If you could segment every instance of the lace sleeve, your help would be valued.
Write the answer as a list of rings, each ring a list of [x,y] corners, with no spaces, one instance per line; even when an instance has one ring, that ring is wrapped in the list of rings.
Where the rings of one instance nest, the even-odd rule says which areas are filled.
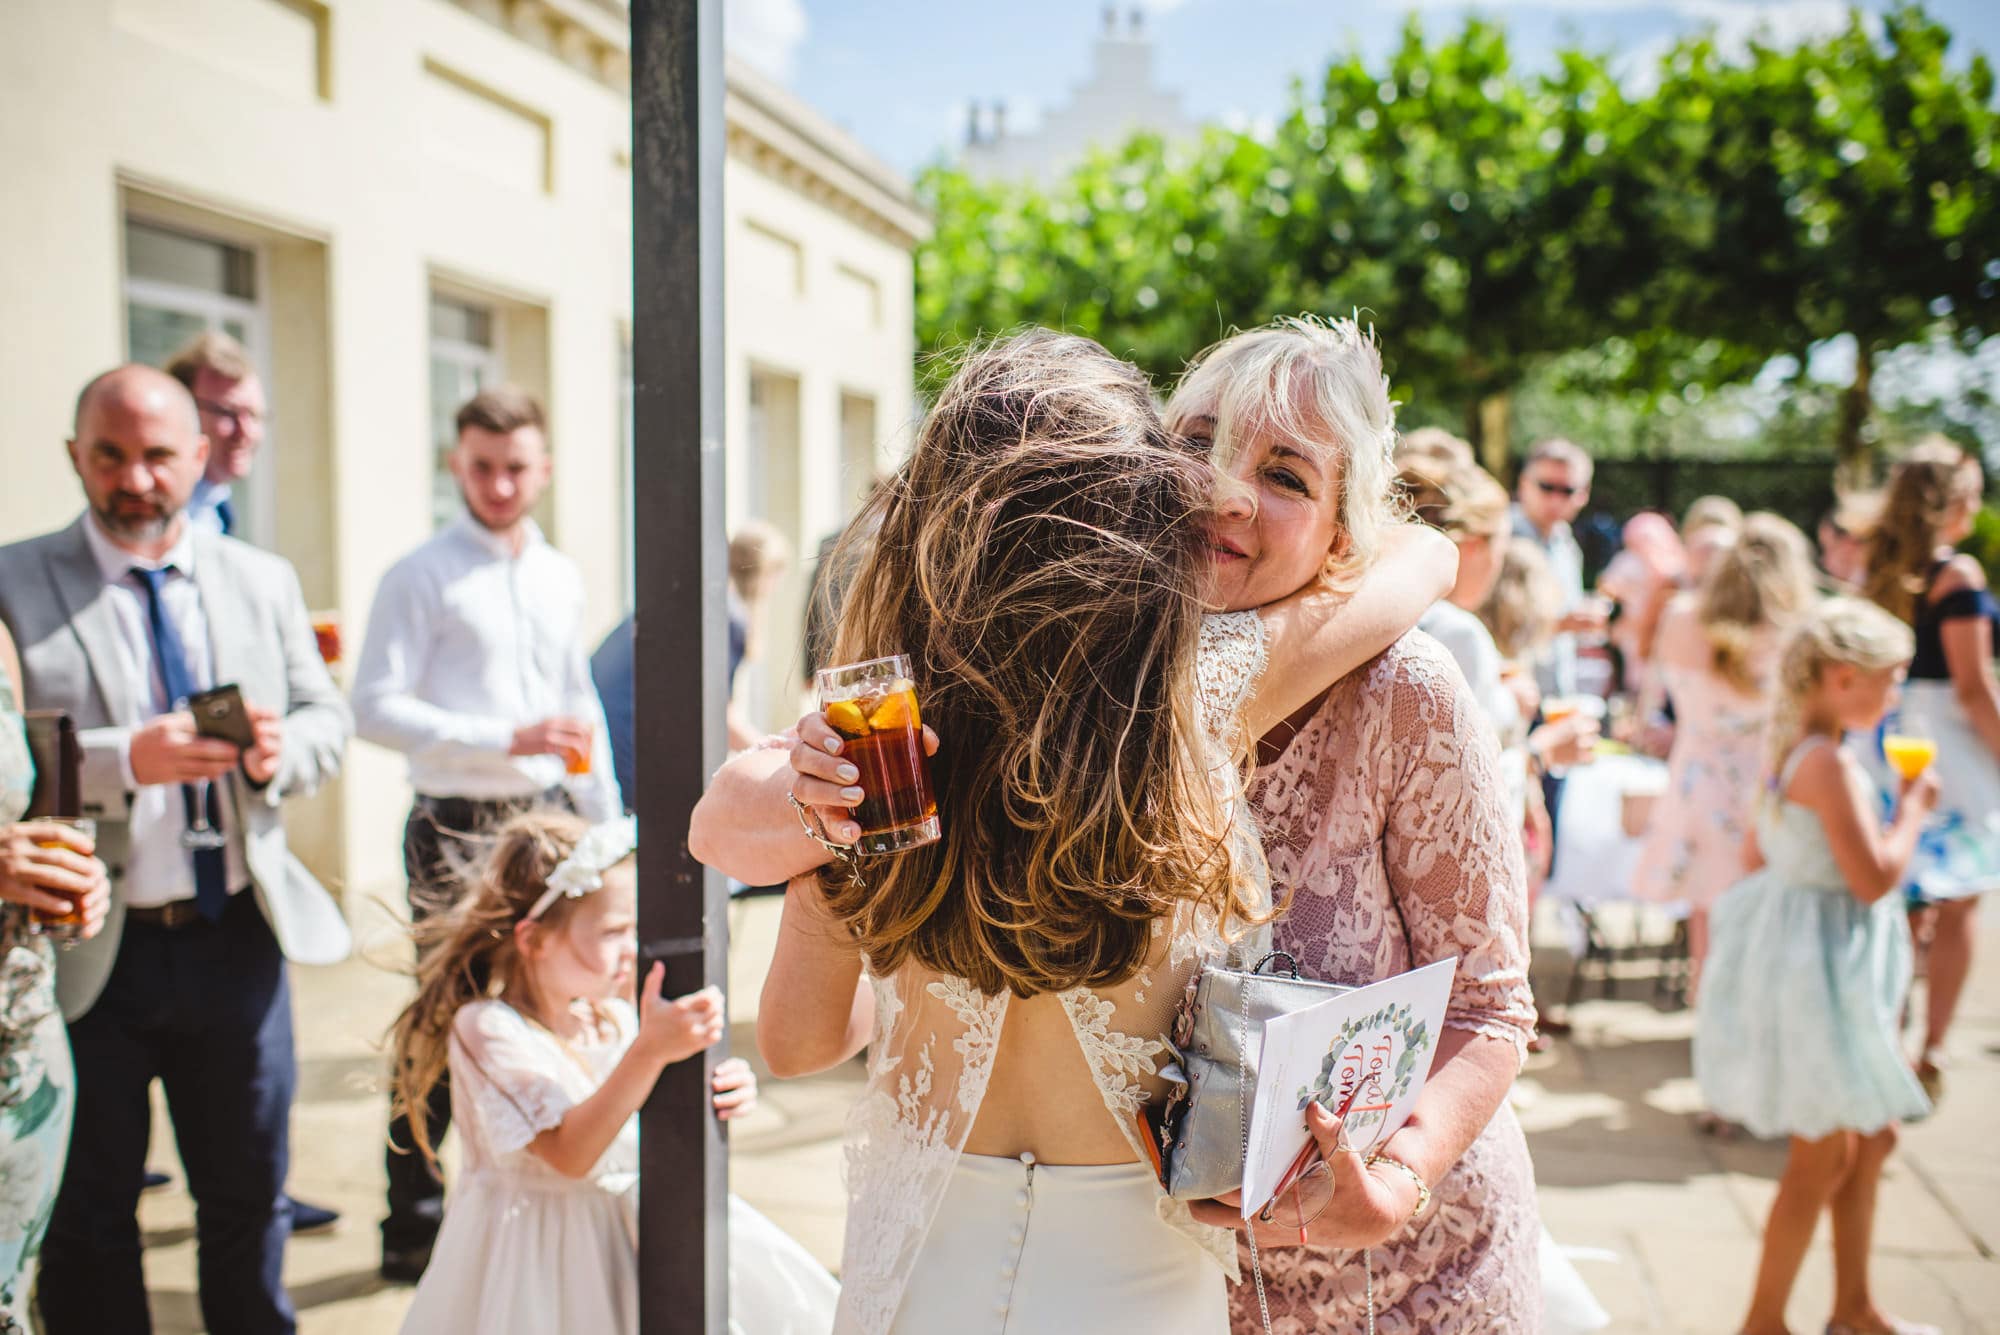
[[[1528,981],[1527,902],[1521,834],[1509,825],[1495,742],[1468,690],[1441,648],[1409,639],[1392,695],[1390,734],[1397,765],[1384,833],[1385,872],[1409,937],[1414,966],[1456,956],[1460,957],[1445,1026],[1515,1042],[1523,1058],[1536,1015]]]
[[[1241,709],[1266,662],[1268,649],[1261,618],[1254,610],[1208,615],[1202,619],[1197,656],[1197,678],[1202,725],[1210,738],[1225,747],[1233,743]]]
[[[466,1005],[455,1016],[453,1034],[454,1053],[465,1065],[471,1102],[489,1144],[497,1155],[521,1151],[543,1132],[559,1126],[575,1101],[563,1082],[562,1059],[549,1038],[535,1032],[521,1016],[502,1001],[492,1000]]]

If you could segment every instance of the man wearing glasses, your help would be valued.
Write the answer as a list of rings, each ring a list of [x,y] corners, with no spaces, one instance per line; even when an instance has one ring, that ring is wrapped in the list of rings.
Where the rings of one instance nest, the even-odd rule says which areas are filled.
[[[210,330],[187,342],[163,368],[194,397],[202,431],[211,445],[206,467],[190,498],[185,511],[189,522],[212,532],[241,538],[232,501],[232,484],[248,477],[265,435],[266,399],[263,384],[245,347],[225,333]],[[341,1216],[330,1207],[292,1199],[292,1229],[296,1234],[330,1230]],[[145,1182],[149,1188],[167,1185],[167,1176],[149,1169]]]
[[[1564,608],[1555,637],[1536,666],[1537,685],[1545,699],[1574,696],[1577,691],[1577,635],[1603,633],[1608,615],[1600,601],[1585,594],[1582,552],[1570,525],[1588,504],[1593,465],[1588,453],[1569,440],[1551,439],[1534,445],[1520,470],[1513,516],[1515,535],[1536,542],[1547,558],[1563,596]]]
[[[195,398],[202,429],[211,446],[207,467],[187,507],[191,522],[224,535],[239,536],[231,486],[249,476],[264,438],[267,407],[264,388],[246,349],[227,334],[211,331],[195,337],[177,353],[164,368]]]

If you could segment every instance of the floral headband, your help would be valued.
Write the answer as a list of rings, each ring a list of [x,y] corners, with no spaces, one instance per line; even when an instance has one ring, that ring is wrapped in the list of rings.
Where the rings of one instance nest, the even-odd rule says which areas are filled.
[[[537,921],[559,898],[576,899],[602,887],[602,873],[632,855],[636,848],[637,830],[635,818],[629,815],[592,826],[549,876],[546,889],[526,915],[526,921]]]

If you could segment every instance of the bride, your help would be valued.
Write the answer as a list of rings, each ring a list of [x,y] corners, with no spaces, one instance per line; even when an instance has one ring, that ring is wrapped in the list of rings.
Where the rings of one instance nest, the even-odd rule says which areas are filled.
[[[1451,581],[1443,542],[1404,534],[1357,588],[1343,596],[1319,584],[1264,610],[1203,617],[1203,593],[1216,556],[1209,522],[1214,476],[1202,454],[1162,430],[1142,374],[1084,338],[1032,331],[973,352],[939,397],[906,463],[849,532],[874,532],[840,610],[837,662],[907,652],[924,716],[948,742],[933,761],[942,840],[850,871],[802,828],[790,800],[833,811],[833,839],[853,837],[838,810],[859,800],[820,716],[807,715],[797,734],[725,765],[694,814],[689,845],[700,859],[754,884],[792,877],[759,1017],[759,1049],[776,1075],[811,1074],[868,1049],[868,1086],[850,1121],[847,1148],[848,1215],[837,1331],[873,1334],[971,1328],[1216,1335],[1229,1329],[1224,1277],[1235,1274],[1234,1238],[1163,1196],[1146,1158],[1138,1117],[1153,1096],[1173,1010],[1201,961],[1259,952],[1270,912],[1268,884],[1237,786],[1244,746],[1397,638]]]

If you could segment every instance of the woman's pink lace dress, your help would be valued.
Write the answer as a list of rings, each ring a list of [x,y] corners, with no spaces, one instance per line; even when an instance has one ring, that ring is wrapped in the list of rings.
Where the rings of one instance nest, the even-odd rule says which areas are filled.
[[[1276,926],[1275,945],[1296,957],[1302,974],[1359,986],[1456,954],[1460,962],[1445,1026],[1500,1038],[1524,1049],[1535,1018],[1528,982],[1527,906],[1519,834],[1507,824],[1493,738],[1452,660],[1433,640],[1415,632],[1333,688],[1321,709],[1251,784],[1251,799],[1279,901],[1292,896]],[[1532,1167],[1517,1119],[1505,1105],[1435,1191],[1431,1208],[1406,1231],[1371,1254],[1380,1335],[1451,1335],[1540,1329],[1539,1224]],[[1367,1330],[1362,1254],[1274,1248],[1262,1251],[1274,1329],[1281,1335],[1327,1332],[1360,1335]],[[1247,1276],[1231,1293],[1234,1330],[1261,1330],[1255,1294]]]

